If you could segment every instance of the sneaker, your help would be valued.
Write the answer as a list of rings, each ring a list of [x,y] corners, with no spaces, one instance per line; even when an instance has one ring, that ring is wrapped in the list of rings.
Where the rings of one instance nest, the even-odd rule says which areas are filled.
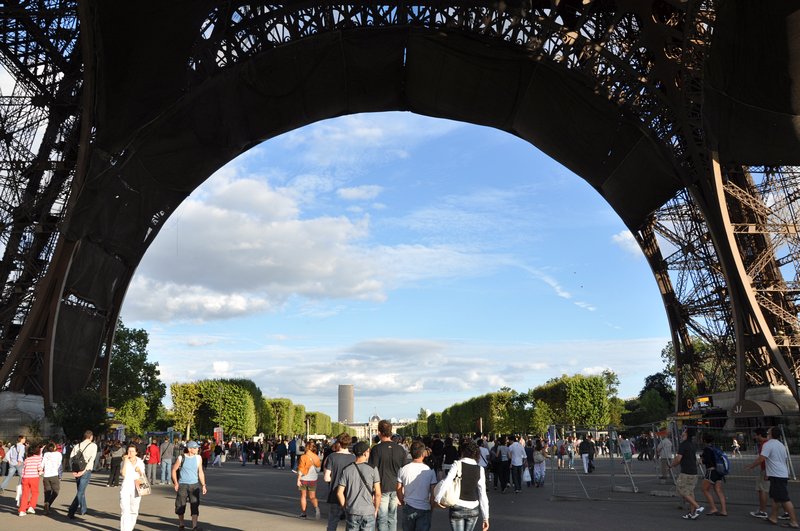
[[[695,513],[698,517],[700,515],[704,512],[704,508],[703,506],[699,506],[695,511]]]
[[[753,511],[749,513],[750,515],[757,518],[764,519],[768,518],[768,514],[766,512],[760,511]]]
[[[27,513],[30,514],[35,514],[35,509],[33,507],[29,507],[27,510]]]
[[[693,520],[699,517],[698,516],[696,513],[688,513],[684,515],[681,518],[688,520]]]
[[[18,516],[23,517],[27,515],[27,513],[25,512],[20,512],[19,511]]]
[[[299,516],[299,518],[304,519],[308,518],[307,517],[306,513],[301,513]]]
[[[785,513],[778,517],[779,520],[788,520],[790,519],[790,515],[787,513]]]

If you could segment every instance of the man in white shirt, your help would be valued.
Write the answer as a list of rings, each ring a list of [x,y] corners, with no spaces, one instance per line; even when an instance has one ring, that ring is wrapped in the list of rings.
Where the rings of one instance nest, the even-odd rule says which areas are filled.
[[[771,514],[766,520],[774,525],[778,525],[778,508],[780,504],[791,519],[787,527],[798,528],[797,517],[788,493],[788,484],[789,470],[787,465],[788,459],[788,453],[786,448],[778,438],[777,428],[773,427],[768,430],[768,440],[763,443],[760,454],[753,463],[746,467],[751,470],[764,462],[766,466],[766,474],[770,482],[769,496],[772,500]]]
[[[14,475],[19,474],[21,479],[23,464],[25,457],[25,447],[26,437],[23,435],[19,435],[17,444],[9,448],[7,452],[9,465],[8,474],[0,486],[0,493],[4,490]]]
[[[87,511],[87,506],[85,492],[90,480],[94,464],[97,454],[97,446],[93,441],[93,431],[87,430],[84,434],[84,439],[71,450],[70,457],[70,466],[73,476],[76,480],[77,484],[77,493],[68,510],[68,517],[73,520],[77,511],[80,510],[80,515],[85,515]],[[75,463],[81,456],[85,464],[82,468]]]
[[[670,463],[673,457],[672,454],[672,444],[666,431],[661,437],[656,450],[661,466],[660,473],[660,479],[666,479],[669,472]]]
[[[431,501],[434,487],[436,483],[436,473],[426,465],[423,461],[426,456],[426,448],[423,442],[416,440],[412,442],[410,450],[413,461],[402,467],[398,473],[396,491],[399,506],[403,507],[402,516],[402,530],[412,529],[416,531],[429,531],[431,526]]]
[[[527,458],[524,447],[521,442],[519,436],[515,436],[514,441],[509,447],[509,458],[511,462],[511,470],[512,480],[514,484],[515,493],[521,492],[522,484],[522,478],[523,466],[527,466]]]

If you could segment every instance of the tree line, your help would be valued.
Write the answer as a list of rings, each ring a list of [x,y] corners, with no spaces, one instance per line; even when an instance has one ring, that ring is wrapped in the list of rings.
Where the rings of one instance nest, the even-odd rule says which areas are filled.
[[[283,436],[309,433],[313,434],[336,435],[345,431],[355,434],[353,429],[332,420],[330,416],[322,412],[306,411],[305,405],[293,403],[289,398],[265,398],[254,382],[244,379],[214,379],[185,383],[175,383],[170,386],[173,405],[172,414],[175,428],[188,434],[194,433],[210,435],[215,427],[221,427],[226,436],[233,435],[248,437],[260,433],[273,436]]]
[[[599,375],[561,375],[525,392],[519,392],[508,387],[452,405],[442,411],[425,416],[421,413],[416,421],[398,430],[401,435],[414,436],[438,433],[527,433],[544,434],[550,425],[634,427],[662,421],[674,410],[675,400],[674,380],[666,370],[646,377],[644,386],[637,397],[624,400],[618,396],[619,379],[613,371],[607,370]]]
[[[354,430],[332,420],[324,413],[311,411],[287,398],[265,398],[255,383],[245,379],[203,380],[170,386],[173,408],[169,412],[162,404],[167,388],[160,378],[159,364],[147,361],[149,337],[144,329],[129,329],[119,321],[111,353],[108,406],[115,408],[114,419],[108,419],[100,391],[101,375],[96,368],[86,389],[47,412],[52,421],[63,427],[68,437],[77,438],[87,426],[100,432],[111,422],[123,423],[130,434],[142,434],[148,431],[164,431],[171,426],[180,431],[204,435],[212,435],[214,427],[221,426],[226,434],[249,437],[260,432],[272,436],[311,433],[331,435]],[[398,432],[411,436],[453,432],[465,433],[477,431],[500,433],[522,432],[543,433],[549,425],[637,426],[660,421],[675,409],[675,350],[669,342],[661,354],[665,369],[647,377],[638,396],[625,401],[618,396],[619,379],[613,371],[607,370],[599,375],[562,375],[524,392],[506,388],[455,404],[439,412],[429,414],[422,408],[416,420]],[[724,391],[731,384],[718,376],[723,372],[715,352],[723,347],[711,345],[698,338],[693,338],[693,349],[705,381]],[[683,383],[686,396],[694,396],[702,389],[688,374]]]

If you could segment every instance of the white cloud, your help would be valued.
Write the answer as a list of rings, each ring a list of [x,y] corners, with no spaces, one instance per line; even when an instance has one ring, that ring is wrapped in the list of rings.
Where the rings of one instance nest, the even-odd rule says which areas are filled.
[[[273,309],[275,305],[267,299],[245,293],[224,293],[211,290],[201,286],[180,284],[176,282],[166,282],[154,280],[142,275],[136,275],[130,285],[124,307],[124,315],[128,318],[135,320],[144,318],[157,321],[169,321],[175,319],[194,320],[225,319]],[[202,346],[202,344],[196,343],[190,346]]]
[[[593,376],[602,374],[604,370],[609,370],[609,368],[604,366],[593,366],[591,367],[586,367],[581,370],[581,373],[588,376]]]
[[[124,310],[127,318],[169,321],[173,319],[194,320],[220,319],[280,310],[291,296],[300,296],[311,302],[302,309],[306,316],[325,317],[341,312],[343,305],[325,303],[331,299],[385,301],[388,290],[423,279],[481,275],[508,262],[509,257],[488,255],[479,249],[450,245],[369,245],[371,217],[325,216],[303,220],[300,203],[315,201],[318,194],[334,191],[332,181],[306,176],[291,180],[285,187],[273,188],[265,179],[249,174],[241,176],[235,167],[219,172],[200,190],[182,204],[167,222],[146,254],[129,289]],[[378,190],[360,186],[352,196],[377,194]]]
[[[635,257],[641,258],[643,255],[641,248],[631,232],[627,230],[622,231],[613,235],[611,239],[613,243],[627,253]]]
[[[348,200],[370,200],[375,198],[382,192],[382,187],[375,185],[365,185],[361,186],[337,189],[337,194],[340,198]]]
[[[523,264],[519,266],[524,270],[550,287],[558,297],[566,299],[571,299],[572,297],[571,293],[564,288],[562,286],[559,281],[549,274],[541,270]]]
[[[579,307],[588,311],[592,312],[596,311],[596,307],[593,305],[589,303],[581,301],[575,301],[574,304]]]
[[[6,69],[3,65],[0,65],[0,93],[6,96],[10,96],[13,90],[15,82],[14,77]]]
[[[275,140],[282,148],[296,151],[304,162],[314,168],[331,168],[344,173],[352,173],[354,169],[367,163],[388,161],[407,158],[411,149],[422,143],[444,135],[464,125],[460,123],[444,120],[433,120],[429,118],[409,113],[381,113],[352,115],[324,121],[285,134]]]
[[[212,361],[212,367],[214,376],[220,377],[221,376],[225,376],[230,374],[231,366],[230,362],[224,361]]]
[[[154,334],[151,338],[152,352],[160,354],[158,360],[166,383],[220,375],[251,378],[268,397],[286,396],[310,410],[323,411],[335,417],[338,383],[352,383],[356,387],[356,418],[364,418],[374,413],[414,417],[421,406],[438,411],[457,402],[507,386],[524,392],[562,374],[598,375],[607,368],[616,372],[621,381],[620,396],[637,394],[646,376],[661,370],[660,352],[668,338],[650,338],[625,341],[566,341],[531,344],[467,342],[449,339],[379,338],[366,339],[348,345],[331,343],[315,347],[299,346],[291,341],[281,341],[252,350],[229,349],[225,340],[206,349],[180,350],[183,339]],[[217,364],[211,364],[213,375],[196,372],[196,358],[218,360]]]

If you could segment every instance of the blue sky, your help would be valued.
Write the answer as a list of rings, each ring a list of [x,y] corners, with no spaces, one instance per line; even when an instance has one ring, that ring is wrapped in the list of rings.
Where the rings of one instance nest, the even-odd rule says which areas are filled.
[[[121,314],[127,326],[148,330],[150,359],[159,362],[165,383],[220,377],[252,378],[267,396],[284,397],[336,418],[339,383],[355,384],[355,417],[362,422],[373,414],[395,418],[414,417],[421,407],[435,411],[506,385],[523,391],[564,373],[595,374],[608,367],[620,376],[622,397],[637,395],[646,376],[664,368],[658,355],[669,339],[669,330],[653,276],[629,232],[605,201],[585,182],[519,138],[492,129],[403,113],[347,116],[315,124],[265,142],[225,166],[200,186],[167,222],[137,270]]]

